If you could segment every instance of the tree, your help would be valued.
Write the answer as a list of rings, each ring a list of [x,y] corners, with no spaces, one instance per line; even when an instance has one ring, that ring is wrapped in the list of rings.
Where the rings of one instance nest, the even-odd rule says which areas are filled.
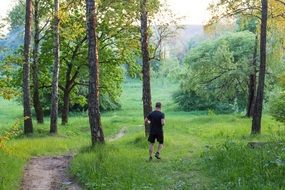
[[[89,75],[89,86],[88,105],[89,121],[91,132],[91,137],[92,145],[99,143],[104,143],[104,137],[103,130],[101,126],[101,120],[99,106],[99,64],[97,47],[96,30],[96,21],[95,4],[95,0],[86,0],[86,14],[87,28],[88,50]]]
[[[30,49],[31,33],[32,11],[32,4],[31,0],[26,0],[26,9],[25,28],[24,47],[24,55],[23,74],[23,99],[24,115],[25,119],[24,124],[24,133],[27,134],[29,133],[33,133],[33,126],[31,113],[30,100],[30,84],[29,80],[30,74],[29,55],[30,52],[29,47]]]
[[[141,45],[142,57],[142,61],[143,67],[142,65],[143,83],[143,93],[142,91],[143,108],[144,118],[146,118],[148,114],[152,111],[151,92],[150,79],[150,65],[149,60],[148,39],[148,23],[147,0],[140,0],[141,18]],[[145,123],[145,135],[148,136],[149,132],[149,125]]]
[[[97,5],[96,15],[98,20],[98,24],[96,29],[98,34],[98,52],[100,59],[100,110],[108,110],[119,109],[120,105],[118,99],[121,93],[125,70],[133,77],[137,76],[140,71],[140,66],[137,62],[137,58],[140,54],[140,26],[133,24],[138,22],[140,15],[138,11],[139,7],[139,0],[131,4],[126,1],[100,1]],[[62,114],[62,124],[68,123],[68,115],[69,111],[87,109],[88,73],[88,64],[86,63],[87,55],[86,25],[81,21],[85,19],[85,3],[79,1],[67,0],[60,3],[60,51],[59,96],[58,107]],[[43,108],[46,112],[50,110],[51,100],[50,96],[52,79],[53,51],[53,25],[46,22],[52,13],[53,2],[49,1],[40,1],[40,27],[47,26],[43,29],[41,28],[40,40],[39,63],[38,61],[39,71],[39,92]],[[14,74],[10,72],[15,88],[22,86],[17,82],[18,74],[22,70],[17,70]],[[156,2],[149,7],[149,17],[153,17],[158,8]],[[31,84],[31,89],[35,86]]]
[[[268,0],[262,0],[262,10],[261,27],[260,32],[261,30],[260,37],[260,59],[259,78],[258,83],[257,94],[254,106],[254,111],[252,123],[252,129],[251,133],[254,134],[259,134],[261,131],[261,122],[263,106],[264,92],[265,77],[266,71],[266,55],[267,53],[266,49],[267,29],[268,9]]]
[[[248,31],[243,31],[241,32],[227,33],[215,39],[210,39],[205,41],[190,49],[185,62],[187,64],[187,68],[182,80],[180,93],[175,95],[175,100],[180,104],[181,108],[187,111],[212,109],[219,112],[240,111],[244,110],[246,106],[246,101],[245,97],[247,93],[248,78],[251,68],[249,64],[252,60],[252,53],[254,48],[255,40],[254,34]]]
[[[253,52],[252,59],[249,63],[250,70],[248,80],[248,97],[246,111],[246,117],[252,117],[254,112],[254,106],[256,97],[256,93],[257,81],[256,82],[257,76],[257,66],[259,65],[258,60],[258,41],[259,43],[257,27],[258,27],[258,19],[252,16],[241,16],[243,15],[239,16],[237,21],[238,27],[238,31],[249,31],[255,34],[255,43]]]
[[[59,66],[60,62],[59,57],[59,50],[60,46],[59,35],[59,0],[55,0],[54,3],[54,62],[53,73],[52,88],[51,105],[51,109],[50,128],[50,133],[56,133],[57,131],[57,127],[58,109],[58,90],[59,70]]]
[[[241,0],[228,0],[222,1],[222,0],[217,3],[211,5],[210,7],[213,13],[212,17],[212,21],[214,21],[224,17],[239,15],[248,16],[253,16],[259,19],[261,24],[260,37],[260,56],[259,77],[258,81],[257,94],[254,103],[254,110],[251,131],[252,134],[259,134],[261,131],[261,124],[262,112],[264,97],[264,89],[266,69],[266,53],[267,25],[268,20],[270,17],[272,28],[279,30],[280,27],[273,27],[277,24],[275,22],[284,24],[285,12],[285,2],[281,0],[261,0],[261,6],[260,1],[254,0],[243,1]],[[280,32],[284,33],[284,28]],[[270,9],[267,8],[269,4]],[[280,22],[280,17],[282,21]]]
[[[248,97],[247,106],[246,117],[252,117],[254,112],[254,108],[256,97],[256,88],[257,84],[256,83],[257,65],[257,59],[258,41],[258,37],[256,34],[255,43],[253,57],[252,59],[250,72],[249,76],[248,89]]]
[[[39,88],[39,58],[40,38],[40,28],[39,24],[40,20],[39,11],[39,0],[35,0],[34,3],[34,35],[33,54],[32,74],[33,78],[33,102],[36,115],[37,122],[39,123],[43,123],[44,121],[44,116],[42,106],[40,101]]]

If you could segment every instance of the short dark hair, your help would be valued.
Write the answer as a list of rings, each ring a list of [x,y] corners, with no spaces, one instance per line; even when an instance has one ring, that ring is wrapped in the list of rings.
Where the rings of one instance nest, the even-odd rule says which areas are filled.
[[[155,108],[156,107],[157,108],[161,108],[161,102],[156,102]]]

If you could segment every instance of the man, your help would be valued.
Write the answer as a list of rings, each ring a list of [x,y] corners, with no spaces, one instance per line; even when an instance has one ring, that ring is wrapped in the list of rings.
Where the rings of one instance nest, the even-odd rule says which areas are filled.
[[[149,125],[150,123],[150,133],[148,139],[149,143],[150,141],[149,150],[149,160],[152,160],[153,157],[154,145],[156,139],[159,143],[157,151],[155,154],[155,156],[157,159],[161,159],[160,154],[161,151],[163,147],[164,138],[163,131],[163,127],[165,123],[165,116],[163,112],[161,112],[161,103],[159,102],[157,102],[155,107],[156,107],[155,111],[151,112],[145,119],[145,123],[146,121]]]

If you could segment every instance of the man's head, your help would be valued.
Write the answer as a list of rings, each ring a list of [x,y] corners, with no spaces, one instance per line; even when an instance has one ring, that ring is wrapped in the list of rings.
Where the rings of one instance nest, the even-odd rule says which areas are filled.
[[[161,102],[157,102],[155,106],[157,110],[161,110]]]

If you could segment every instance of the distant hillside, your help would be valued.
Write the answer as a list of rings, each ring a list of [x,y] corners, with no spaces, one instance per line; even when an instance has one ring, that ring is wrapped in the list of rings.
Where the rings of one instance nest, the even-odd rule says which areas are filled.
[[[204,29],[203,25],[184,25],[183,28],[177,31],[177,35],[173,38],[168,40],[168,42],[164,44],[163,50],[165,58],[170,57],[177,57],[181,62],[189,48],[190,42],[196,42],[201,40],[204,36]]]
[[[204,35],[204,29],[203,25],[185,25],[182,29],[178,31],[177,40],[187,42],[189,42],[193,37],[202,36]]]
[[[1,39],[0,40],[0,60],[4,58],[7,54],[8,55],[16,50],[23,44],[24,34],[24,28],[22,27],[18,29],[13,31],[9,32],[5,38]]]

